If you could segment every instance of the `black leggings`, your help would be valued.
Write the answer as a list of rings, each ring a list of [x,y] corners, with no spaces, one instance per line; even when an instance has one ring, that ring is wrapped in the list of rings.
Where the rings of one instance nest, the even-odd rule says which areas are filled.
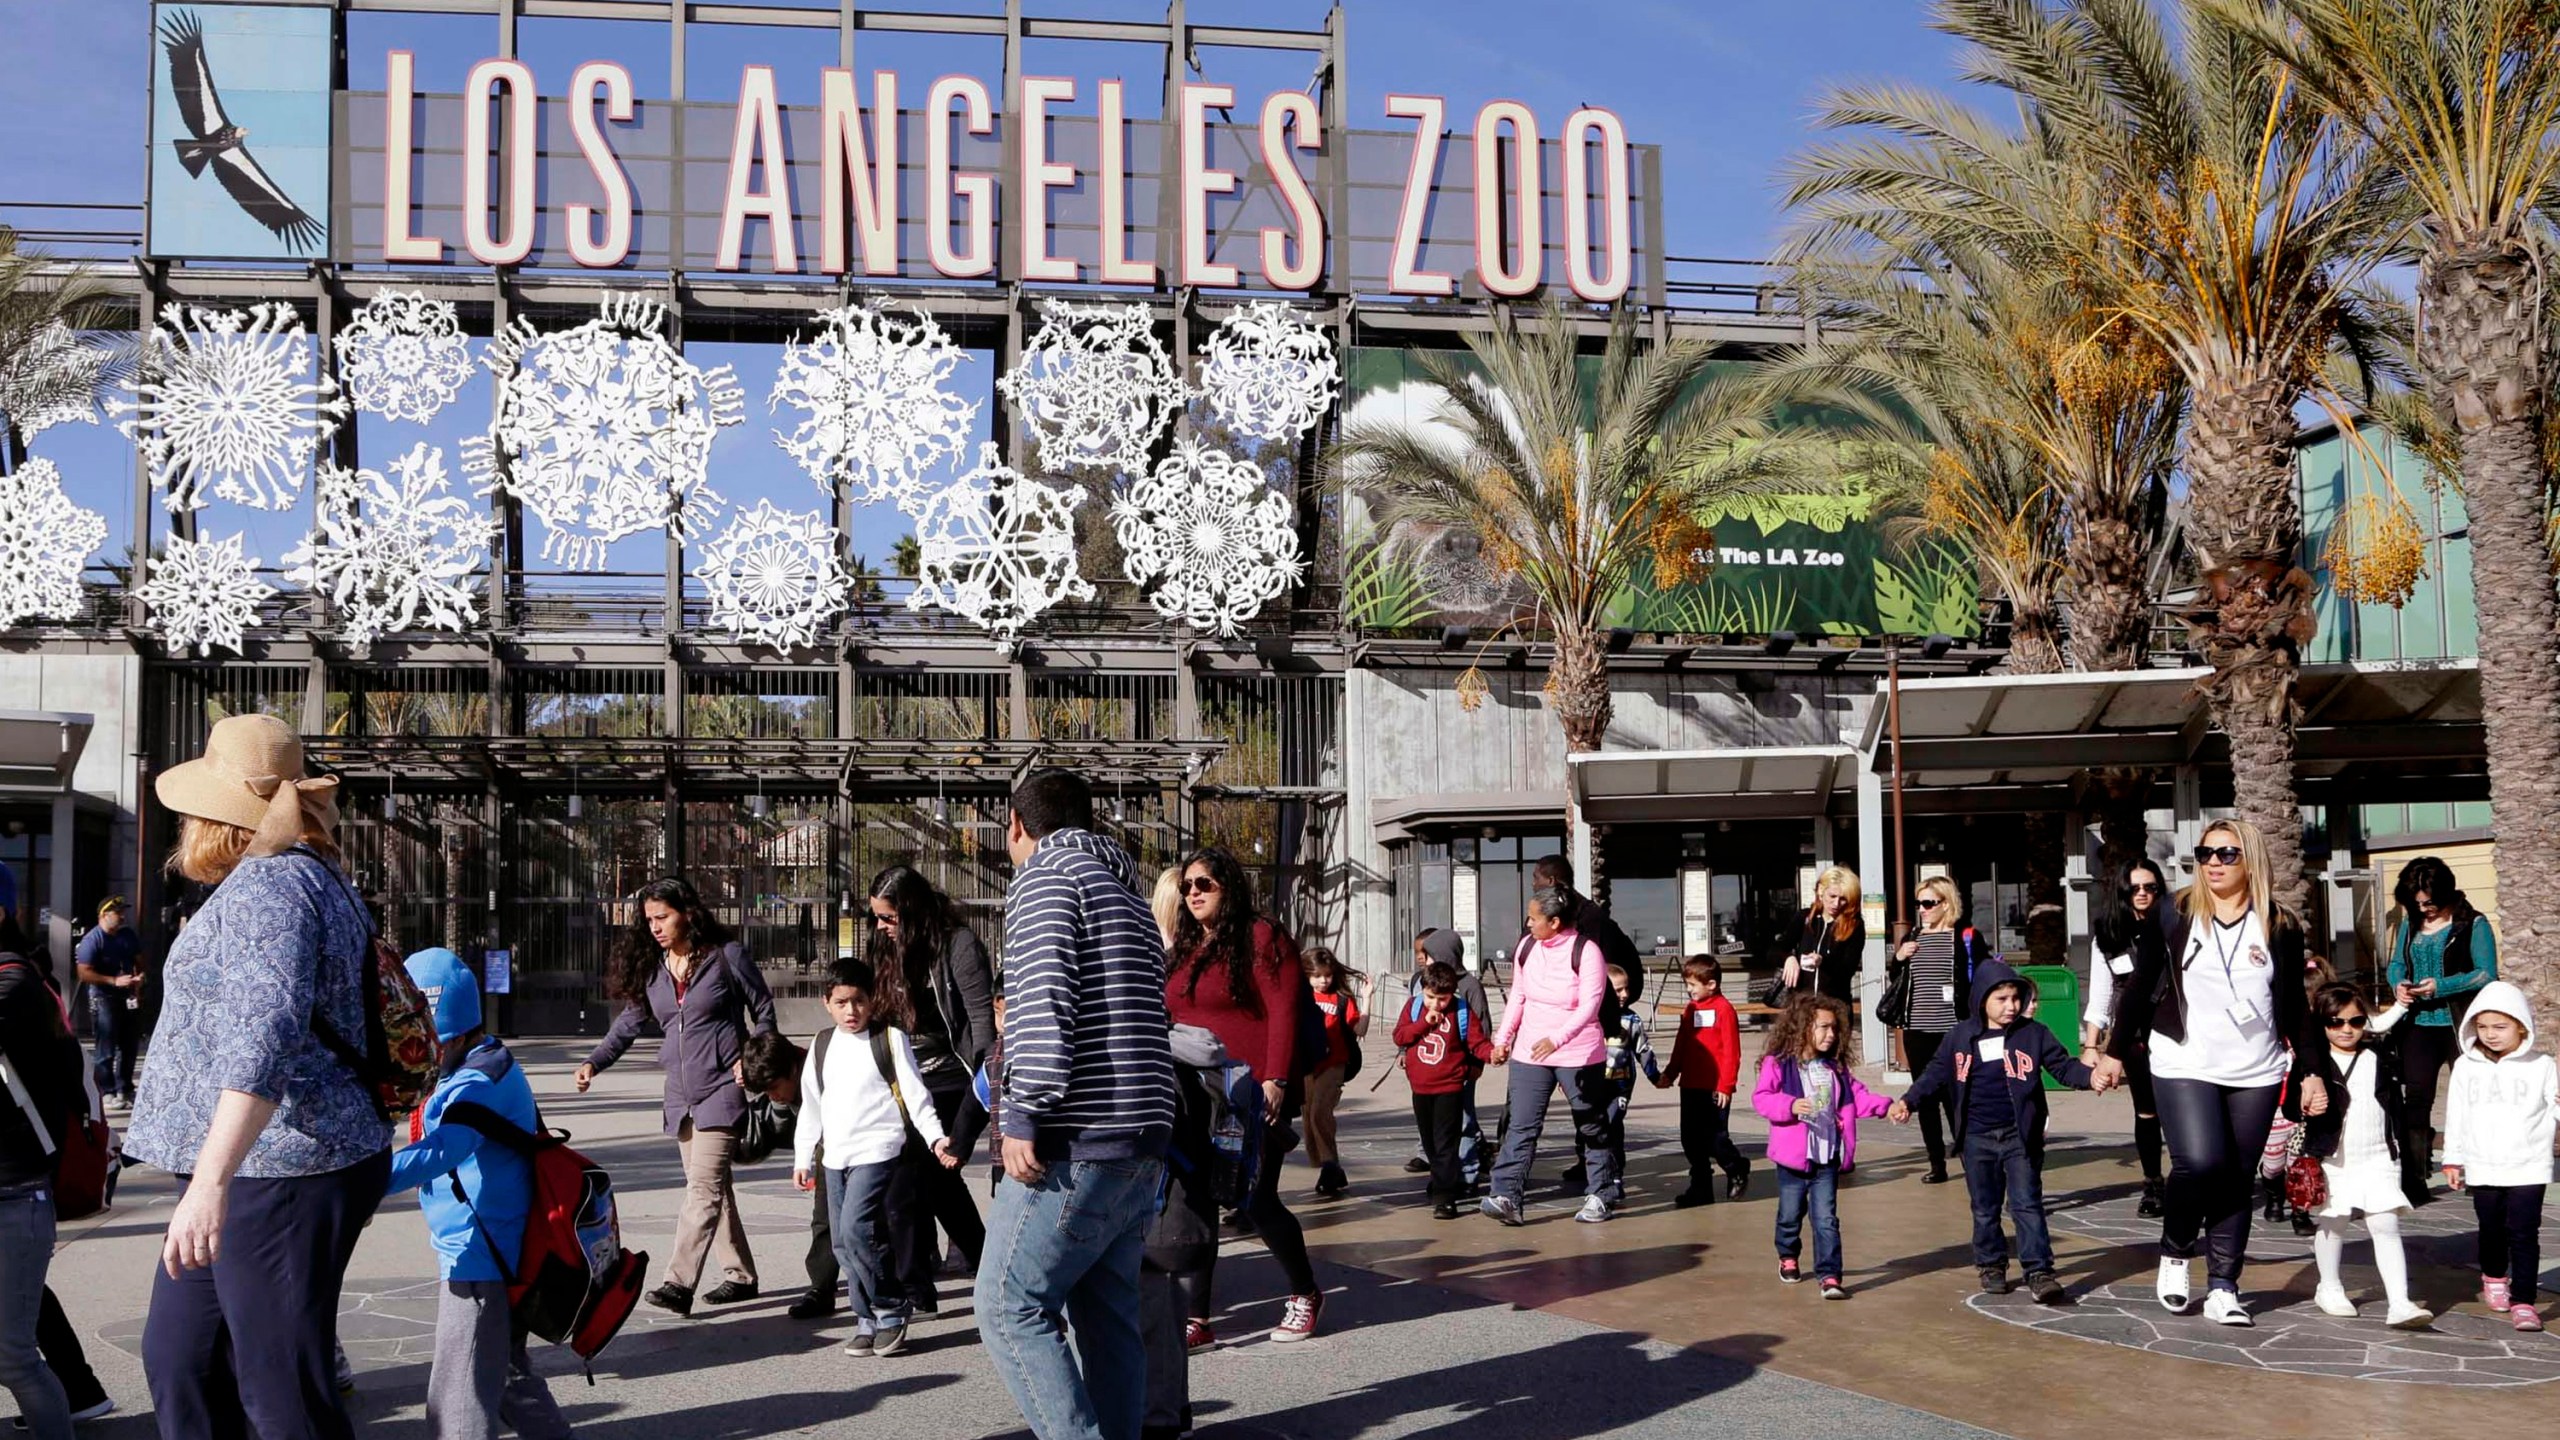
[[[2162,1251],[2168,1259],[2192,1259],[2202,1230],[2211,1287],[2237,1291],[2250,1230],[2254,1183],[2281,1093],[2281,1084],[2236,1088],[2203,1081],[2155,1078],[2154,1088],[2171,1161],[2164,1200]]]
[[[2147,1057],[2138,1051],[2125,1064],[2127,1080],[2134,1107],[2134,1137],[2142,1172],[2147,1182],[2157,1182],[2163,1179],[2163,1137],[2157,1099]]]
[[[1318,1288],[1300,1223],[1278,1195],[1285,1156],[1295,1146],[1291,1126],[1298,1117],[1303,1101],[1303,1082],[1293,1082],[1287,1087],[1280,1110],[1267,1126],[1261,1167],[1245,1211],[1275,1262],[1282,1268],[1291,1295],[1314,1294]],[[1192,1319],[1209,1319],[1215,1260],[1209,1269],[1184,1279],[1185,1307]]]
[[[1953,1099],[1955,1087],[1948,1084],[1939,1094],[1916,1107],[1932,1175],[1944,1176],[1947,1172],[1947,1131],[1954,1123]],[[1915,1082],[1935,1057],[1946,1038],[1947,1032],[1928,1032],[1906,1029],[1903,1033],[1904,1060]]]
[[[2404,1088],[2403,1121],[2408,1129],[2432,1128],[2432,1118],[2442,1070],[2459,1058],[2456,1026],[2432,1027],[2406,1021],[2394,1032],[2401,1049]]]

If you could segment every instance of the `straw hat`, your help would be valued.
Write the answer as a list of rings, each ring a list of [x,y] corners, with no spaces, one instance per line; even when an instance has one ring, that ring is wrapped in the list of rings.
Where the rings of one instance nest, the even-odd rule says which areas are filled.
[[[301,740],[290,726],[273,716],[253,714],[226,718],[212,726],[202,755],[157,775],[154,793],[172,811],[256,832],[247,854],[263,857],[282,853],[301,842],[307,819],[323,831],[334,827],[336,778],[307,778]]]

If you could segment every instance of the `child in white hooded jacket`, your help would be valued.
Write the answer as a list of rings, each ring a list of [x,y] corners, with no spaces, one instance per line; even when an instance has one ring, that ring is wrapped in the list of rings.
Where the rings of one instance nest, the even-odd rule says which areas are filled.
[[[2454,1064],[2448,1095],[2443,1164],[2452,1187],[2471,1192],[2478,1221],[2483,1302],[2492,1310],[2507,1313],[2518,1332],[2544,1329],[2537,1309],[2538,1235],[2546,1187],[2552,1182],[2555,1121],[2560,1121],[2560,1063],[2535,1049],[2534,1022],[2522,991],[2510,983],[2495,980],[2480,989],[2459,1029],[2460,1058]]]

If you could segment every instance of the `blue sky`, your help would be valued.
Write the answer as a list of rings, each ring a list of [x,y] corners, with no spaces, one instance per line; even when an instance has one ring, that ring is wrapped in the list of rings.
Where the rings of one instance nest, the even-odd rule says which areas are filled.
[[[1636,142],[1662,148],[1667,248],[1674,254],[1736,259],[1764,255],[1781,229],[1774,175],[1781,160],[1809,140],[1806,118],[1824,86],[1853,78],[1950,83],[1953,45],[1924,26],[1917,0],[1606,0],[1576,6],[1508,0],[1371,0],[1348,9],[1353,124],[1385,129],[1381,98],[1391,89],[1448,96],[1453,121],[1493,98],[1518,98],[1544,117],[1587,103],[1616,109]],[[140,202],[144,180],[150,8],[140,0],[6,0],[10,50],[43,61],[0,68],[0,134],[9,137],[0,202]],[[763,398],[772,378],[772,350],[729,346],[707,359],[735,361],[749,397],[749,423],[725,433],[715,454],[715,486],[743,505],[765,495],[797,509],[819,504],[817,492],[772,444]],[[379,85],[383,52],[396,45],[417,51],[422,88],[448,90],[493,46],[492,18],[359,16],[350,23],[350,71],[358,89]],[[666,94],[665,28],[602,21],[524,20],[521,52],[551,94],[579,59],[624,59],[644,98]],[[805,35],[700,27],[688,60],[696,99],[728,99],[742,63],[776,64],[785,103],[802,98],[833,53],[810,55]],[[75,496],[109,515],[113,553],[131,531],[131,453],[123,439],[104,426],[49,430],[34,447],[59,463]],[[917,80],[961,70],[995,81],[1001,60],[994,43],[866,36],[856,69],[893,68]],[[1045,41],[1028,58],[1036,72],[1146,80],[1161,64],[1153,48]],[[428,428],[364,419],[361,460],[377,465],[421,438],[452,447],[468,417],[486,417],[486,379]],[[1305,59],[1203,49],[1204,79],[1233,84],[1245,98],[1306,84]],[[1190,0],[1194,24],[1321,25],[1326,7],[1306,0]],[[204,518],[209,532],[248,531],[252,549],[274,565],[305,528],[308,515],[261,515],[220,504]],[[1145,0],[1032,1],[1031,13],[1160,19],[1162,6]],[[886,507],[855,522],[855,549],[880,560],[904,522]],[[654,541],[625,542],[613,564],[655,565]],[[984,0],[914,0],[913,8],[1001,11]],[[1132,83],[1133,114],[1153,113],[1151,87]],[[990,380],[983,357],[973,366],[977,388]]]

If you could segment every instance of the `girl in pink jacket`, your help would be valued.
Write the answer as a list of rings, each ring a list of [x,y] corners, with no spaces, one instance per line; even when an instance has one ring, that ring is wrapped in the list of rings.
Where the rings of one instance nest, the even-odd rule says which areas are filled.
[[[1850,1012],[1842,1001],[1821,993],[1800,993],[1791,1000],[1772,1029],[1752,1102],[1770,1125],[1767,1155],[1779,1175],[1780,1200],[1775,1231],[1781,1281],[1792,1285],[1802,1280],[1799,1259],[1802,1225],[1810,1208],[1816,1249],[1815,1270],[1824,1299],[1847,1299],[1836,1199],[1838,1180],[1854,1168],[1858,1119],[1884,1116],[1893,1102],[1865,1088],[1851,1072]]]
[[[1517,955],[1512,988],[1494,1038],[1493,1063],[1509,1066],[1508,1129],[1481,1212],[1509,1226],[1525,1223],[1523,1196],[1551,1094],[1562,1089],[1587,1160],[1587,1198],[1575,1218],[1588,1224],[1608,1221],[1622,1198],[1618,1161],[1609,1143],[1607,1116],[1610,1090],[1604,1076],[1606,1043],[1601,1023],[1602,999],[1607,983],[1606,962],[1597,945],[1577,934],[1571,922],[1583,899],[1567,887],[1535,891],[1527,905],[1528,940]]]

